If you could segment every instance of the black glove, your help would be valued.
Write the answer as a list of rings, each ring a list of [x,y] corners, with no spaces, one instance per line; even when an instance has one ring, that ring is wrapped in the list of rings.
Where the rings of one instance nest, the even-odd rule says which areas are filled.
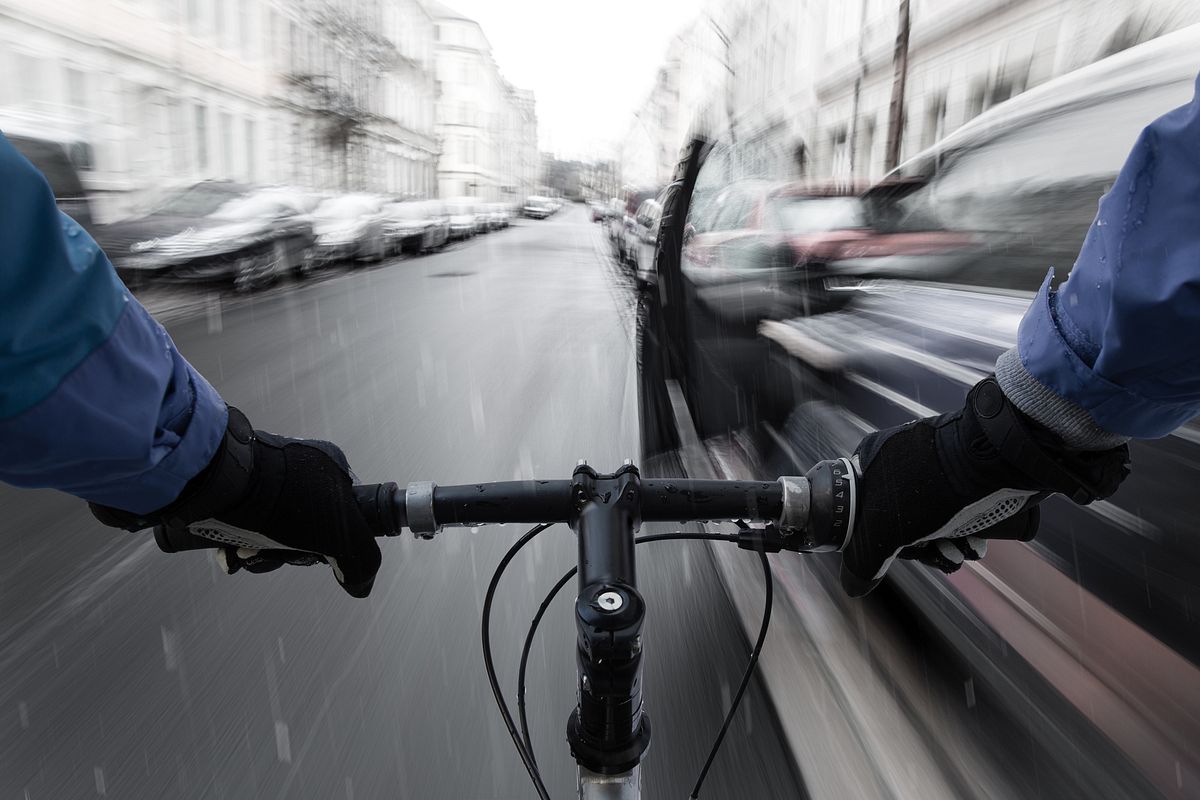
[[[1103,451],[1069,451],[1053,433],[1028,418],[1007,400],[994,378],[988,377],[972,389],[962,410],[880,431],[863,438],[855,454],[860,497],[854,530],[843,548],[842,585],[851,596],[862,596],[877,584],[896,557],[916,559],[951,573],[965,561],[984,556],[987,538],[1033,539],[1039,522],[1038,502],[1053,493],[1062,493],[1081,505],[1112,495],[1128,473],[1129,453],[1126,445]]]
[[[178,499],[164,508],[145,516],[91,504],[92,513],[104,524],[134,531],[157,525],[189,528],[192,533],[212,540],[223,569],[230,574],[241,568],[262,573],[286,564],[329,563],[339,584],[353,597],[368,596],[381,562],[380,551],[352,492],[354,479],[342,450],[328,441],[290,439],[252,429],[244,414],[231,406],[225,437],[209,465],[187,484]]]

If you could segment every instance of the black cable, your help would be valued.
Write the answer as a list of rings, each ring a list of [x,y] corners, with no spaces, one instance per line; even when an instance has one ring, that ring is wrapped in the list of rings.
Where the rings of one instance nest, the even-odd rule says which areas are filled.
[[[529,759],[537,765],[527,721],[525,704],[527,665],[529,654],[538,627],[546,611],[558,593],[577,572],[577,567],[571,567],[546,595],[532,621],[523,645],[518,676],[517,699],[521,733]],[[737,542],[740,536],[734,534],[703,533],[676,533],[643,535],[635,538],[637,544],[670,540],[703,540]],[[743,679],[743,685],[734,701],[729,713],[731,719],[757,660],[757,653],[761,648],[770,614],[768,605],[763,631]],[[719,748],[729,722],[728,718],[716,741],[697,784],[696,792]],[[768,603],[771,588],[768,582]]]
[[[525,698],[525,688],[528,658],[536,631],[543,616],[557,594],[577,572],[578,567],[571,567],[552,588],[542,602],[532,621],[525,640],[521,656],[518,677],[518,687],[517,702],[520,727],[525,747],[532,761],[536,764],[536,759],[533,749],[527,721]]]
[[[759,634],[740,684],[724,721],[690,797],[694,800],[698,798],[701,786],[716,756],[747,687],[756,665],[766,637],[770,621],[773,604],[773,576],[769,560],[765,552],[759,551],[758,554],[764,571],[765,591],[764,612]]]
[[[548,522],[534,527],[519,539],[507,552],[498,565],[493,574],[486,593],[482,614],[482,646],[486,673],[498,707],[519,754],[534,784],[540,800],[550,800],[549,796],[531,753],[527,752],[502,694],[496,674],[491,650],[490,635],[490,622],[491,608],[497,586],[507,566],[519,551],[523,547],[536,536],[551,526]]]

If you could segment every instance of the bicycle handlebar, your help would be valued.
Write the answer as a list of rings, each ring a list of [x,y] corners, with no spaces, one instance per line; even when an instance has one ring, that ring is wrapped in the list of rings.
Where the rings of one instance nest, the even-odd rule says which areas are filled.
[[[853,523],[853,472],[848,461],[841,459],[818,464],[806,477],[785,477],[775,481],[746,481],[675,479],[645,479],[640,481],[641,496],[634,504],[639,522],[705,522],[719,520],[740,520],[773,523],[785,534],[800,533],[790,549],[837,549]],[[395,482],[354,486],[357,504],[375,536],[394,537],[407,527],[418,537],[430,539],[445,526],[461,527],[503,523],[530,524],[570,522],[587,499],[573,480],[529,480],[441,486],[431,483],[412,483],[402,491]],[[157,528],[155,539],[164,552],[206,549],[221,545],[183,528]],[[834,496],[839,489],[845,493],[841,498]]]

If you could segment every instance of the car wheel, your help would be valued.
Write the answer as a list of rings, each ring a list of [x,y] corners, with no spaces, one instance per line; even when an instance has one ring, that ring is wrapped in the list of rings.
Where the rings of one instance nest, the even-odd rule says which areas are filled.
[[[299,249],[294,262],[291,267],[293,275],[298,279],[302,280],[310,277],[316,268],[316,254],[314,246],[308,245]]]
[[[248,293],[270,286],[278,277],[286,261],[286,247],[283,240],[277,240],[268,247],[246,255],[238,261],[234,282],[234,289],[241,293]]]

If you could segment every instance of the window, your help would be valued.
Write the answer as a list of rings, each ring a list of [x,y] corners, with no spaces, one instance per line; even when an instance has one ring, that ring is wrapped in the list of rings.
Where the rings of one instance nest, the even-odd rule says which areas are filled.
[[[251,119],[246,119],[244,124],[245,140],[245,161],[246,165],[245,176],[248,181],[252,182],[256,181],[257,153],[257,134],[255,121]]]
[[[167,118],[169,151],[171,155],[171,168],[176,175],[186,173],[188,168],[188,152],[186,148],[180,145],[186,141],[186,129],[183,116],[183,108],[178,99],[169,98],[167,102]]]
[[[185,0],[186,4],[186,14],[188,31],[193,35],[198,35],[204,32],[204,23],[203,0]]]
[[[222,171],[225,176],[232,177],[236,172],[233,136],[233,118],[228,112],[219,112],[219,128],[221,144]]]
[[[44,100],[44,88],[42,84],[43,68],[43,61],[33,56],[17,53],[16,57],[16,80],[17,96],[20,101],[25,102]]]
[[[240,47],[242,55],[246,58],[252,58],[256,55],[255,48],[255,33],[257,29],[259,18],[257,4],[257,0],[240,0],[241,6],[237,27],[240,33]]]
[[[207,108],[201,104],[197,104],[194,108],[194,126],[195,166],[198,171],[208,170],[208,119]]]
[[[728,189],[715,199],[712,211],[712,223],[708,230],[720,231],[725,230],[735,230],[747,227],[753,204],[750,197],[739,189]]]
[[[86,109],[89,105],[89,99],[87,89],[87,75],[83,71],[70,67],[66,67],[66,101],[69,106],[78,109]]]
[[[944,93],[933,96],[927,101],[925,125],[922,134],[922,149],[929,147],[940,140],[945,131],[946,103],[946,96]]]
[[[214,23],[213,27],[216,41],[219,47],[227,47],[228,43],[228,30],[227,19],[228,9],[226,0],[211,0],[212,4]]]

